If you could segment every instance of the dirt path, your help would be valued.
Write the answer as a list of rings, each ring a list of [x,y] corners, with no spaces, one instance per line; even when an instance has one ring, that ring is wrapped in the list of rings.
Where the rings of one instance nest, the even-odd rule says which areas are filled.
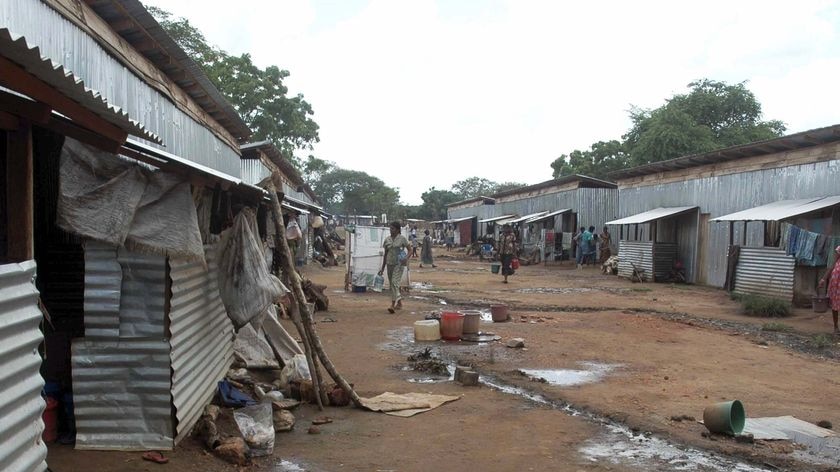
[[[767,321],[744,317],[722,291],[698,287],[640,286],[590,270],[578,271],[563,268],[523,267],[507,286],[478,262],[440,258],[437,270],[412,268],[412,282],[425,284],[414,289],[402,313],[388,315],[386,295],[341,293],[342,269],[306,268],[311,278],[330,287],[331,311],[317,316],[338,321],[317,323],[326,349],[342,373],[365,395],[372,396],[387,391],[462,395],[462,399],[411,418],[399,418],[347,408],[329,408],[326,413],[336,420],[317,435],[305,434],[311,419],[321,414],[308,405],[295,411],[299,424],[292,433],[278,435],[274,457],[256,460],[256,470],[373,471],[483,470],[487,471],[760,470],[829,470],[824,466],[801,462],[802,452],[769,444],[737,444],[729,439],[709,439],[700,435],[706,428],[693,421],[671,422],[671,415],[702,417],[702,409],[711,402],[736,398],[743,401],[750,416],[793,415],[807,421],[827,420],[840,425],[836,401],[840,364],[831,358],[837,346],[819,349],[809,344],[814,334],[831,330],[830,318],[801,311],[783,322],[794,330],[793,334],[761,331]],[[499,344],[432,343],[435,353],[446,360],[474,364],[486,381],[481,387],[463,387],[453,382],[410,383],[427,375],[405,370],[407,354],[423,347],[412,342],[411,324],[433,310],[482,306],[498,300],[512,305],[513,322],[481,325],[505,338],[525,337],[526,349],[510,350]],[[191,438],[170,454],[172,463],[162,466],[140,462],[138,453],[83,453],[60,447],[50,448],[50,467],[57,472],[81,470],[234,470],[206,455]],[[604,375],[595,381],[573,386],[556,386],[531,380],[518,369],[597,370]],[[775,340],[776,335],[798,337],[802,345]]]

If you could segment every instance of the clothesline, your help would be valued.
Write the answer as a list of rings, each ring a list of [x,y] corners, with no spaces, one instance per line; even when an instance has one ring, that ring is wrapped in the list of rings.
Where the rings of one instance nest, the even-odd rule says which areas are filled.
[[[840,237],[818,233],[803,229],[795,225],[787,223],[783,223],[781,229],[780,247],[785,251],[787,255],[793,255],[797,260],[800,265],[809,266],[814,266],[833,265],[835,257],[833,249],[840,244]]]

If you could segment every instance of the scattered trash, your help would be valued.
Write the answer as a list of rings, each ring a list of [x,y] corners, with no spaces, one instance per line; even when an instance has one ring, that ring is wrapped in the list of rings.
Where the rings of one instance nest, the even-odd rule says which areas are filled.
[[[703,416],[703,423],[710,432],[732,435],[738,435],[743,431],[746,418],[745,411],[742,403],[738,399],[733,401],[721,402],[708,406],[704,409]]]
[[[250,381],[250,375],[245,367],[239,369],[230,369],[226,376],[229,379],[239,381]]]
[[[272,416],[274,429],[275,432],[286,432],[291,431],[294,427],[296,420],[293,414],[287,410],[281,409],[273,412]]]
[[[312,424],[315,425],[322,425],[332,423],[333,421],[330,417],[322,416],[316,418],[312,420]]]
[[[329,401],[330,406],[342,407],[350,405],[351,400],[350,395],[342,388],[336,384],[329,390],[327,394]],[[353,384],[350,385],[353,387]]]
[[[283,384],[289,383],[294,381],[307,380],[311,380],[311,376],[306,358],[304,354],[296,354],[289,363],[285,365],[281,372],[280,379]]]
[[[822,420],[816,423],[819,427],[827,429],[833,429],[833,423],[827,420]]]
[[[246,443],[249,447],[251,456],[257,457],[269,455],[273,452],[274,442],[274,429],[272,411],[272,407],[270,403],[263,403],[261,404],[242,408],[234,411],[233,415],[236,423]]]
[[[525,346],[525,340],[522,338],[513,338],[509,340],[508,340],[506,344],[508,348],[524,348]]]
[[[228,407],[241,407],[258,404],[253,398],[234,387],[227,379],[218,382],[218,388],[222,404]]]
[[[431,348],[425,348],[424,350],[411,355],[407,357],[407,360],[413,364],[413,370],[417,371],[426,372],[436,375],[447,376],[449,375],[448,365],[438,358],[432,353]]]
[[[147,451],[142,454],[142,460],[153,462],[159,464],[165,464],[169,462],[168,458],[164,457],[162,453],[158,451]]]
[[[290,410],[295,408],[300,405],[300,401],[293,399],[284,399],[280,401],[272,401],[272,407],[276,410]]]
[[[386,392],[373,398],[362,398],[362,406],[372,411],[382,412],[392,416],[408,417],[437,408],[446,403],[460,399],[460,396],[435,395],[431,394],[417,393],[396,394],[391,392]]]

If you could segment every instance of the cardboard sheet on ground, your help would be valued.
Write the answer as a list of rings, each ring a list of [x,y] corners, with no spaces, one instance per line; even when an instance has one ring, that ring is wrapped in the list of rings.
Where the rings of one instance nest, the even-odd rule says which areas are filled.
[[[435,395],[431,394],[417,393],[396,394],[391,392],[386,392],[373,398],[361,398],[362,405],[372,411],[381,412],[394,416],[404,417],[408,417],[437,408],[446,403],[460,399],[460,396]]]
[[[779,417],[747,418],[745,422],[745,426],[743,430],[744,435],[748,433],[753,435],[755,439],[768,440],[791,440],[797,442],[797,438],[808,437],[818,438],[839,437],[838,433],[828,429],[822,428],[811,423],[796,418],[792,416],[783,416]]]

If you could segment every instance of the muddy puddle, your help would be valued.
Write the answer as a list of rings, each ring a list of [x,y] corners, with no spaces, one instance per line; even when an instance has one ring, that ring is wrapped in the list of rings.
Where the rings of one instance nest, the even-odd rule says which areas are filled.
[[[613,370],[621,366],[610,364],[604,364],[593,362],[580,362],[581,369],[519,369],[519,372],[535,381],[543,382],[555,386],[575,386],[600,381]]]
[[[598,415],[580,410],[571,405],[549,399],[542,395],[507,383],[497,377],[482,375],[479,383],[506,394],[512,395],[546,408],[551,408],[600,426],[600,432],[580,446],[579,452],[583,458],[595,464],[630,468],[638,470],[659,471],[768,472],[776,470],[752,465],[734,458],[673,443],[653,435],[635,433],[628,427]],[[442,345],[434,353],[454,365],[454,359],[466,352],[499,352],[497,343],[484,345],[454,344]],[[417,346],[413,341],[412,329],[404,328],[390,331],[388,335],[389,340],[379,348],[410,354]],[[579,372],[599,373],[602,377],[619,366],[584,362]],[[539,372],[553,378],[552,372],[557,370],[529,370],[533,373]],[[568,381],[564,378],[554,378],[558,381]],[[580,379],[587,376],[580,373]],[[588,381],[598,381],[587,377]],[[416,377],[420,379],[433,377]]]
[[[282,460],[276,464],[272,470],[274,472],[316,472],[317,469],[311,468],[307,466],[303,466],[297,463],[290,461],[286,460]]]

